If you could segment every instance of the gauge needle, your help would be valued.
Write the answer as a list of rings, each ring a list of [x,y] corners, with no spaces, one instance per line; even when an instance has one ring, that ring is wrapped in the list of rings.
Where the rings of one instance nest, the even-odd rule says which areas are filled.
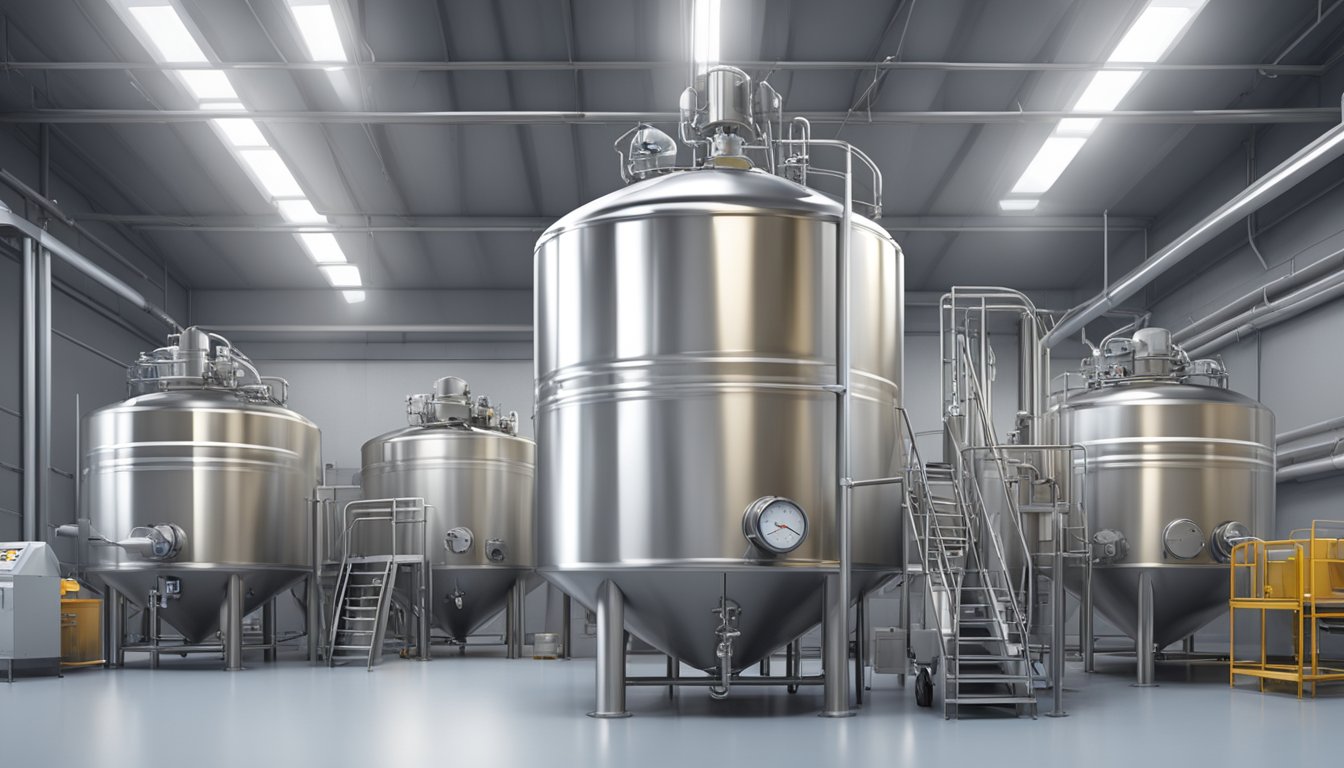
[[[776,523],[776,527],[779,529],[784,529],[788,530],[792,532],[796,535],[799,533],[786,524],[780,523]]]

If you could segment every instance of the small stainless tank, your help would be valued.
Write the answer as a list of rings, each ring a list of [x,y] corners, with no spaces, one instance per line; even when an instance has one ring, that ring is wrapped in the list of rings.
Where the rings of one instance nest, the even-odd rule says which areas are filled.
[[[221,337],[188,327],[167,346],[141,356],[129,369],[129,399],[90,412],[83,420],[82,518],[88,518],[92,539],[83,556],[89,572],[123,594],[133,604],[144,607],[152,590],[163,596],[159,615],[193,643],[217,630],[228,577],[241,574],[245,587],[244,612],[253,610],[307,574],[311,561],[309,502],[320,473],[320,441],[317,426],[284,406],[286,395],[282,380],[260,377],[250,362]]]
[[[428,552],[431,566],[433,611],[436,625],[462,643],[468,634],[505,607],[509,591],[518,578],[534,568],[534,442],[517,435],[518,414],[503,414],[485,397],[473,398],[468,384],[458,377],[438,379],[433,393],[407,397],[408,426],[373,438],[362,446],[362,493],[365,498],[424,498],[426,505]],[[351,540],[351,552],[387,552],[390,542],[374,533],[362,533]],[[399,552],[419,552],[417,527],[397,543]]]
[[[1249,535],[1267,536],[1273,533],[1275,509],[1274,414],[1260,403],[1225,388],[1226,372],[1215,361],[1190,361],[1163,329],[1142,329],[1130,339],[1110,339],[1088,371],[1088,389],[1070,393],[1053,411],[1061,442],[1081,444],[1085,449],[1084,496],[1095,559],[1092,588],[1095,607],[1117,626],[1135,638],[1140,631],[1139,579],[1146,575],[1153,589],[1152,635],[1158,648],[1187,636],[1225,609],[1228,595],[1227,559],[1234,541]]]

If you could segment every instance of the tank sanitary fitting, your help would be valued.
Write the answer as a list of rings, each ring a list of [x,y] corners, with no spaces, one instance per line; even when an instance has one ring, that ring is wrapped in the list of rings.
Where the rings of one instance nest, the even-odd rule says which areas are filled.
[[[742,609],[738,603],[723,596],[718,607],[713,612],[720,617],[720,624],[715,633],[718,639],[716,654],[719,661],[720,683],[709,687],[710,696],[716,700],[724,700],[729,694],[731,685],[733,640],[741,634],[738,623]]]
[[[91,530],[89,541],[95,545],[119,547],[126,552],[150,561],[166,561],[175,558],[186,546],[187,536],[183,528],[172,523],[149,526],[134,527],[127,538],[113,541]],[[67,537],[76,538],[80,536],[79,525],[67,524],[56,527],[57,537]]]

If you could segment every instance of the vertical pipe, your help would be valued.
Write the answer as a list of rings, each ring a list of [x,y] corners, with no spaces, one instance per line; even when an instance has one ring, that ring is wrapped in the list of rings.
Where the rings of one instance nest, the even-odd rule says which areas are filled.
[[[52,335],[51,312],[51,256],[47,250],[34,246],[37,269],[37,306],[38,312],[36,332],[37,373],[36,390],[38,408],[37,435],[36,494],[36,512],[33,524],[36,540],[45,541],[48,537],[47,533],[50,513],[51,445],[51,417],[52,413],[51,386],[51,341]]]
[[[1182,648],[1183,654],[1192,655],[1195,653],[1195,634],[1193,633],[1183,639]]]
[[[37,494],[38,415],[37,376],[37,322],[38,318],[37,295],[38,270],[35,243],[30,239],[24,238],[22,245],[23,269],[23,329],[22,352],[23,400],[22,411],[22,539],[29,541],[36,540]]]
[[[105,643],[104,656],[106,668],[114,669],[122,666],[124,661],[122,651],[124,631],[124,600],[120,592],[114,589],[108,588],[104,596],[104,610],[106,615],[105,628]]]
[[[1064,543],[1065,527],[1062,514],[1057,507],[1052,513],[1052,523],[1054,527],[1054,541],[1051,580],[1051,611],[1052,615],[1051,638],[1051,663],[1052,709],[1046,714],[1050,717],[1067,717],[1062,705],[1065,670],[1065,623],[1065,560]]]
[[[1080,601],[1079,609],[1080,619],[1080,643],[1084,672],[1094,672],[1094,611],[1091,590],[1091,567],[1087,564],[1084,589]]]
[[[863,706],[863,678],[865,662],[866,611],[865,609],[866,595],[860,595],[855,607],[855,646],[854,669],[854,697],[856,706]]]
[[[419,660],[428,661],[432,659],[432,575],[427,557],[416,566],[418,574],[418,608],[419,614],[417,643],[419,648]]]
[[[275,662],[277,653],[276,624],[277,607],[276,598],[272,598],[264,603],[262,607],[261,625],[262,631],[262,643],[264,647],[263,660],[268,663]]]
[[[759,674],[763,677],[769,677],[771,674],[771,658],[769,654],[767,654],[759,661]]]
[[[524,636],[524,597],[526,592],[525,577],[521,577],[515,581],[509,595],[509,601],[506,613],[507,639],[507,657],[511,659],[521,658]]]
[[[314,490],[311,506],[310,539],[310,549],[311,567],[306,580],[305,624],[308,660],[314,664],[318,662],[322,645],[322,636],[325,632],[325,626],[321,614],[322,597],[321,586],[321,574],[323,555],[320,543],[323,539],[324,522],[322,512],[324,508],[322,501],[318,497],[317,489]]]
[[[51,195],[50,184],[50,124],[43,123],[39,125],[39,162],[38,193],[45,198],[50,199]]]
[[[903,634],[902,663],[902,671],[898,676],[898,682],[901,688],[906,685],[906,677],[905,670],[908,666],[910,645],[911,615],[909,602],[910,596],[909,581],[911,577],[909,565],[906,559],[908,550],[905,543],[911,533],[908,529],[908,523],[904,518],[902,524],[906,529],[906,535],[902,537],[902,581],[900,587],[900,603],[899,624]]]
[[[680,676],[680,662],[674,657],[669,655],[667,658],[667,677],[671,682],[668,687],[668,692],[669,698],[674,698],[676,691],[676,682]]]
[[[517,589],[516,581],[510,588],[506,599],[504,640],[506,649],[506,658],[511,659],[516,658],[514,651],[514,637],[516,632],[515,593]]]
[[[561,658],[567,660],[571,658],[572,652],[572,606],[571,597],[565,592],[562,597],[561,621],[562,625],[561,637],[562,649]]]
[[[1103,292],[1109,288],[1109,239],[1108,210],[1103,210]]]
[[[225,665],[225,671],[238,671],[243,669],[242,662],[243,584],[241,574],[231,574],[228,579],[225,604],[225,618],[223,630]]]
[[[158,669],[160,660],[158,651],[161,634],[161,622],[158,612],[160,601],[160,593],[156,590],[151,590],[146,623],[150,649],[150,667],[152,671]]]
[[[1154,687],[1155,650],[1153,634],[1153,592],[1150,573],[1146,569],[1139,575],[1136,644],[1137,672],[1136,687]]]
[[[826,578],[826,597],[824,622],[824,708],[821,714],[826,717],[845,717],[851,715],[848,686],[848,610],[852,567],[850,457],[849,434],[851,402],[850,321],[850,250],[853,208],[852,148],[846,145],[844,206],[839,228],[839,241],[836,256],[836,370],[838,389],[835,435],[836,445],[836,495],[838,572]]]
[[[611,580],[602,583],[598,590],[596,610],[597,618],[596,709],[588,715],[595,718],[623,718],[632,715],[625,709],[625,643],[623,594]]]

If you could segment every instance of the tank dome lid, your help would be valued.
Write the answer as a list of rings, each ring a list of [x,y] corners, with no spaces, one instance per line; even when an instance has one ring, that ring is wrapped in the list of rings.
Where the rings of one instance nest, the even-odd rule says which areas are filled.
[[[842,205],[812,189],[760,170],[702,169],[657,176],[613,192],[574,210],[547,229],[539,241],[544,241],[566,230],[593,222],[679,212],[741,212],[764,211],[813,217],[839,218],[843,213]],[[856,213],[855,220],[869,221]]]

